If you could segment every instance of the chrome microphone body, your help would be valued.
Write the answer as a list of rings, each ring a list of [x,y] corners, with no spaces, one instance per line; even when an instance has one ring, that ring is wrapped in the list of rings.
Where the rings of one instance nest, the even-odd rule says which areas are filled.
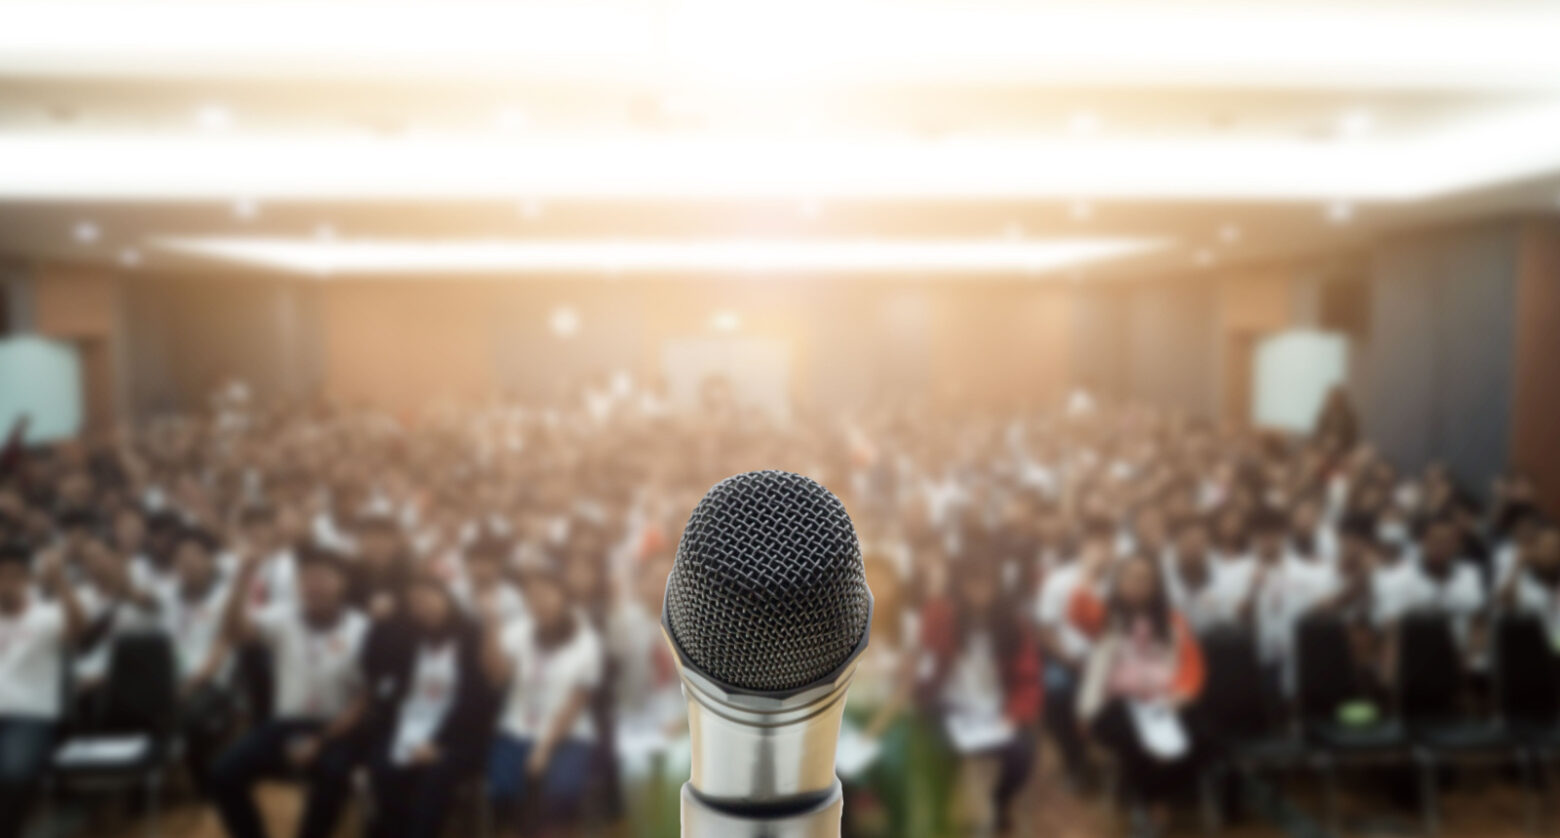
[[[835,780],[832,792],[826,799],[810,808],[783,814],[757,815],[732,811],[716,807],[700,799],[689,784],[683,786],[681,794],[681,835],[687,838],[840,838],[843,813],[843,797],[839,782]]]
[[[770,838],[834,838],[840,834],[843,795],[835,770],[835,756],[849,684],[856,665],[854,660],[832,681],[784,698],[730,692],[691,668],[680,666],[684,694],[688,704],[692,760],[691,778],[682,791],[682,834],[685,838],[763,836]]]
[[[835,773],[835,756],[849,683],[866,644],[871,605],[854,531],[838,499],[812,480],[780,472],[754,472],[722,481],[701,501],[684,533],[667,591],[662,626],[676,659],[688,708],[692,753],[691,777],[682,792],[682,835],[686,838],[838,838],[843,808],[841,785]]]

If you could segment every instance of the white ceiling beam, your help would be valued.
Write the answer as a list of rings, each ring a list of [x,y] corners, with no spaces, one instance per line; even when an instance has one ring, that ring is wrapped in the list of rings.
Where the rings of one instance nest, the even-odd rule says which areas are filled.
[[[443,273],[523,275],[528,274],[688,272],[809,274],[942,273],[1043,273],[1154,252],[1170,245],[1167,239],[1109,237],[1012,241],[972,240],[660,240],[505,241],[415,240],[330,240],[258,237],[161,237],[151,243],[164,252],[320,277],[345,275],[414,276]]]
[[[907,2],[903,0],[803,0],[769,5],[716,0],[468,2],[323,2],[319,0],[8,0],[0,4],[0,73],[18,76],[117,76],[223,78],[505,79],[721,87],[766,87],[889,83],[1058,84],[1420,90],[1560,89],[1560,6],[1541,2],[1386,3],[1288,2]]]
[[[588,138],[472,135],[387,138],[359,135],[132,134],[59,132],[0,134],[0,199],[24,201],[222,201],[239,199],[321,201],[521,199],[812,199],[1310,201],[1340,199],[1407,203],[1560,170],[1560,103],[1483,113],[1427,133],[1328,142],[1271,138],[1090,138],[1023,137],[926,140],[895,138],[676,137],[639,133]]]

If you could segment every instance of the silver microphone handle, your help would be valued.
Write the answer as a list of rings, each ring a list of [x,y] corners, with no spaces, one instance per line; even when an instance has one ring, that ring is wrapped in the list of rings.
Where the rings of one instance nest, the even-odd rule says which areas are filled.
[[[692,791],[691,784],[684,784],[681,793],[681,838],[841,838],[843,799],[841,783],[836,779],[828,797],[812,809],[779,817],[750,817],[714,808],[703,801]]]
[[[691,744],[691,786],[714,806],[736,810],[822,796],[837,784],[835,760],[848,689],[855,663],[843,668],[835,680],[782,699],[728,692],[690,668],[682,669],[683,691],[687,701]]]

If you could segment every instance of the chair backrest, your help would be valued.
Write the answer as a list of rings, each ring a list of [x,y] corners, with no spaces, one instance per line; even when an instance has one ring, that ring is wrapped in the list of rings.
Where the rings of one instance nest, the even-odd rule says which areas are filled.
[[[83,718],[82,703],[79,699],[74,655],[67,655],[60,667],[59,688],[60,704],[59,727],[63,730],[72,731],[78,729],[87,720]]]
[[[1465,683],[1462,657],[1449,620],[1442,614],[1410,614],[1402,618],[1398,627],[1398,640],[1395,664],[1400,710],[1406,720],[1413,722],[1444,720],[1457,715]]]
[[[235,669],[240,689],[239,694],[247,705],[248,716],[252,723],[261,723],[271,719],[274,711],[275,671],[274,655],[269,645],[259,642],[249,642],[238,647],[234,653]]]
[[[147,732],[163,734],[171,730],[177,715],[177,673],[174,651],[170,639],[162,632],[140,632],[121,635],[114,640],[98,727],[105,732]]]
[[[1200,640],[1206,664],[1206,686],[1196,706],[1214,735],[1226,741],[1236,741],[1261,735],[1269,730],[1275,714],[1267,701],[1255,642],[1249,632],[1232,627],[1222,627],[1206,633]]]
[[[1295,628],[1296,678],[1296,700],[1299,717],[1304,721],[1331,721],[1335,719],[1339,706],[1362,696],[1363,692],[1347,627],[1343,621],[1331,615],[1317,615],[1302,620]]]
[[[1545,726],[1560,724],[1560,659],[1553,650],[1544,623],[1537,617],[1525,615],[1504,615],[1496,621],[1493,636],[1494,678],[1497,707],[1505,721],[1526,725]]]

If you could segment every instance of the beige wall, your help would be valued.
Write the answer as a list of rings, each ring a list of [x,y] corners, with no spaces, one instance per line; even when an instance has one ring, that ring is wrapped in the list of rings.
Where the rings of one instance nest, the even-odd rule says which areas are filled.
[[[1066,386],[1070,372],[1067,291],[1063,286],[1027,283],[925,284],[845,280],[841,282],[589,280],[521,282],[330,282],[322,290],[325,389],[336,398],[377,400],[405,408],[441,396],[465,397],[489,393],[504,383],[506,363],[521,363],[559,370],[625,368],[643,377],[658,373],[661,347],[667,339],[708,333],[711,314],[728,308],[742,316],[742,335],[779,340],[790,348],[793,387],[799,395],[850,396],[891,380],[918,379],[931,393],[948,401],[1013,404],[1056,396]],[[545,329],[550,310],[565,303],[582,313],[582,333],[573,341],[557,341]]]
[[[1220,305],[1218,332],[1220,367],[1219,374],[1223,423],[1232,427],[1243,427],[1249,423],[1254,349],[1261,337],[1294,326],[1295,316],[1290,277],[1286,270],[1275,270],[1233,274],[1222,279],[1218,289]]]
[[[469,397],[488,392],[493,385],[490,340],[492,304],[481,285],[447,285],[352,282],[331,286],[323,296],[324,376],[326,391],[336,397],[351,400],[363,399],[403,406],[432,397]]]

